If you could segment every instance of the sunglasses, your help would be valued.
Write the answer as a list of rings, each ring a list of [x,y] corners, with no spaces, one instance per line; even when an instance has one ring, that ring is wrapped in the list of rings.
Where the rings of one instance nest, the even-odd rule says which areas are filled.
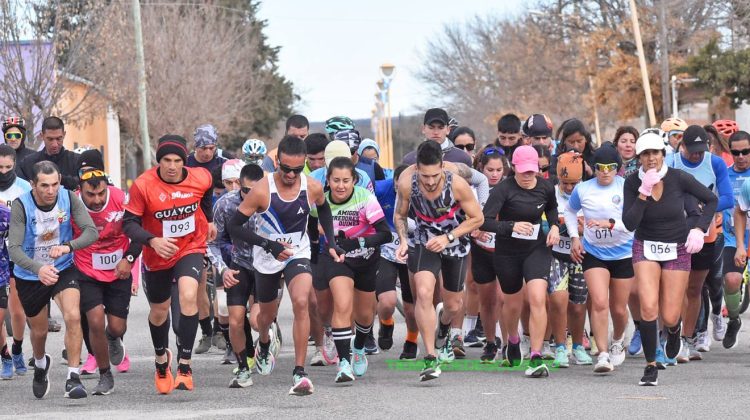
[[[293,168],[283,164],[279,163],[279,168],[282,172],[287,173],[293,172],[295,174],[299,174],[304,170],[304,166]]]
[[[549,170],[550,166],[548,165],[546,166],[541,166],[539,169],[540,172],[543,173],[547,172]]]
[[[456,143],[455,147],[466,151],[473,151],[475,147],[475,144],[473,143],[469,143],[471,144],[457,145]]]
[[[240,190],[243,195],[245,195],[249,193],[252,189],[251,187],[241,187]]]
[[[5,135],[5,139],[8,140],[19,140],[23,138],[23,134],[21,133],[6,133]]]
[[[608,172],[616,170],[618,165],[617,163],[604,164],[600,163],[596,163],[595,166],[596,169],[601,172],[608,173]]]
[[[107,174],[103,171],[99,170],[88,170],[80,172],[79,171],[79,176],[81,181],[85,181],[94,178],[106,178]]]
[[[483,153],[488,156],[494,154],[503,155],[505,154],[504,150],[496,147],[488,147]]]
[[[734,156],[746,155],[744,156],[750,155],[750,148],[748,149],[736,150],[732,149],[730,153]]]

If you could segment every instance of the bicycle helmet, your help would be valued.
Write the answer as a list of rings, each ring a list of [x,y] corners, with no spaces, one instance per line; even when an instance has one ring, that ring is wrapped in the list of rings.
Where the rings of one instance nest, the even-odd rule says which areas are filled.
[[[333,134],[339,131],[344,130],[354,130],[355,126],[354,122],[350,118],[343,116],[335,116],[325,121],[325,130],[333,140]]]
[[[727,138],[739,130],[739,128],[736,121],[725,119],[723,120],[719,120],[715,121],[712,125],[719,133],[721,135],[725,138]]]
[[[349,147],[352,154],[356,153],[362,140],[360,134],[357,130],[352,129],[348,130],[342,130],[335,133],[332,140],[340,140],[346,143]]]
[[[21,117],[15,116],[5,118],[2,125],[2,130],[4,134],[9,128],[16,127],[20,129],[24,134],[26,130],[25,124],[25,120]]]
[[[683,120],[679,118],[668,118],[663,121],[660,128],[663,132],[668,133],[672,131],[685,131],[688,127],[687,123]]]
[[[246,163],[251,164],[261,165],[267,153],[267,149],[265,144],[262,140],[256,139],[249,139],[243,144],[242,151],[243,155]]]

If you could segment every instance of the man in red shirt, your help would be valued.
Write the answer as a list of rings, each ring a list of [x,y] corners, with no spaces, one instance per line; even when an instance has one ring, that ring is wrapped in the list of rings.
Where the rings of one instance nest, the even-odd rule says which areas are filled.
[[[159,139],[156,155],[158,165],[140,175],[131,187],[129,202],[125,208],[123,229],[130,239],[143,245],[143,259],[145,267],[144,290],[150,303],[149,324],[156,357],[155,387],[160,394],[169,394],[172,389],[193,390],[193,382],[190,364],[198,323],[197,293],[204,266],[203,262],[207,242],[215,238],[216,230],[212,222],[212,176],[205,168],[189,168],[185,166],[187,155],[186,141],[182,136],[166,135]],[[168,345],[169,327],[168,315],[173,281],[177,282],[181,309],[177,340],[179,349],[177,376],[173,379],[171,369],[172,355]]]

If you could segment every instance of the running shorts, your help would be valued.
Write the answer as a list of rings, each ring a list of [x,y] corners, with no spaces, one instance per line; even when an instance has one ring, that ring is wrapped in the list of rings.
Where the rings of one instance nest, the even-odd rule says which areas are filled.
[[[471,259],[471,268],[474,282],[478,284],[487,284],[496,281],[498,279],[495,273],[493,265],[493,255],[492,253],[477,246],[471,248],[472,261]]]
[[[632,258],[626,258],[618,260],[608,261],[599,259],[591,254],[589,253],[585,253],[582,265],[584,272],[593,268],[603,268],[609,271],[611,278],[622,279],[629,279],[634,277],[634,274]]]
[[[82,274],[80,284],[80,309],[83,314],[100,305],[104,305],[105,313],[111,315],[121,318],[126,319],[129,313],[129,307],[131,295],[132,278],[122,279],[118,279],[112,282],[101,282]]]
[[[235,285],[228,288],[224,287],[227,297],[227,306],[241,306],[246,307],[248,303],[250,296],[255,296],[255,272],[244,267],[238,265],[233,262],[230,266],[230,269],[239,271],[239,273],[234,276],[239,282]]]
[[[295,277],[301,274],[308,274],[312,276],[311,265],[310,260],[306,258],[298,258],[288,262],[282,270],[276,273],[268,274],[261,273],[257,271],[255,273],[255,282],[256,298],[259,303],[269,303],[279,298],[279,292],[281,279],[283,274],[284,280],[288,286]]]
[[[182,277],[190,277],[200,282],[202,272],[204,268],[204,255],[200,253],[195,253],[182,256],[171,268],[155,271],[150,271],[146,270],[143,277],[144,291],[149,302],[157,304],[167,301],[171,296],[173,282]]]
[[[537,279],[541,279],[548,282],[552,260],[551,250],[543,242],[537,246],[533,248],[525,255],[512,255],[508,256],[497,253],[498,247],[493,258],[493,264],[495,271],[500,281],[501,290],[506,294],[514,294],[519,292],[522,288],[525,281]]]
[[[27,317],[33,317],[39,314],[41,310],[47,306],[51,300],[60,292],[71,287],[79,291],[79,285],[81,274],[75,266],[71,266],[58,273],[58,280],[54,285],[46,286],[41,281],[35,280],[26,280],[16,277],[15,284],[21,304]]]
[[[316,288],[316,290],[324,290],[328,288],[328,284],[334,277],[347,277],[353,280],[355,289],[364,292],[374,292],[376,289],[376,282],[379,256],[375,255],[373,259],[366,264],[362,264],[360,261],[356,262],[345,259],[343,263],[335,262],[331,256],[327,254],[320,254],[315,274],[319,279],[314,282],[319,285],[324,281],[327,287],[320,289]]]
[[[677,258],[670,261],[655,261],[661,265],[662,270],[687,271],[691,271],[691,255],[686,250],[684,244],[678,244],[677,249]],[[648,261],[644,255],[644,244],[642,240],[634,239],[633,244],[632,261],[634,265],[643,261]]]
[[[430,272],[434,275],[436,280],[440,278],[442,272],[443,286],[447,291],[454,292],[462,292],[466,275],[467,267],[466,256],[460,257],[448,256],[432,252],[426,249],[424,245],[416,243],[414,248],[410,248],[409,252],[407,265],[410,272],[415,274],[419,272],[426,271]]]

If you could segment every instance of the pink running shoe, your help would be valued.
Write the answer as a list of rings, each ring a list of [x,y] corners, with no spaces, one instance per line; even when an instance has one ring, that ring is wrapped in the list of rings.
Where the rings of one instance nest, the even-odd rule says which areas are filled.
[[[95,373],[98,367],[95,357],[91,354],[88,354],[87,358],[84,364],[81,366],[79,371],[81,375],[90,375]]]
[[[126,352],[122,362],[118,365],[116,367],[117,371],[121,373],[124,373],[128,371],[130,367],[130,362],[129,357]]]

